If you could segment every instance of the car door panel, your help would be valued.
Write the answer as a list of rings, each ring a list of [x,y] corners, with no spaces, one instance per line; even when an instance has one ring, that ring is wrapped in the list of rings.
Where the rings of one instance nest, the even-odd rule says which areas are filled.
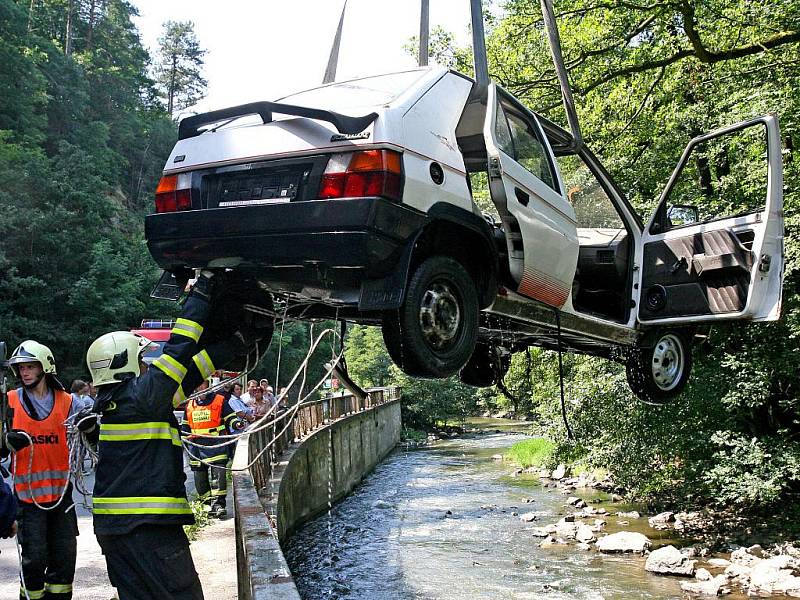
[[[783,262],[782,168],[777,120],[771,115],[742,123],[696,138],[688,146],[662,197],[655,215],[643,236],[643,256],[638,314],[639,321],[676,323],[729,319],[774,320],[780,316]],[[765,205],[762,211],[660,231],[657,224],[660,214],[662,221],[670,190],[695,146],[699,143],[761,125],[766,128],[767,183]]]
[[[499,95],[495,86],[491,84],[489,92],[489,107],[484,132],[489,160],[490,192],[504,225],[509,246],[510,271],[518,286],[517,292],[555,307],[561,307],[569,296],[575,271],[579,246],[573,208],[560,193],[535,176],[502,148],[504,142],[496,140]],[[551,150],[541,129],[533,117],[529,115],[530,122],[536,127],[545,152],[551,157]],[[553,169],[554,179],[557,171]]]

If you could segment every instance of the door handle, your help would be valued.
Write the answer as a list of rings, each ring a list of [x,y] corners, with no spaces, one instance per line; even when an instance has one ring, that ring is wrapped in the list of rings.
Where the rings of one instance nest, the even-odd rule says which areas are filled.
[[[517,187],[515,187],[515,195],[517,199],[523,206],[527,206],[529,202],[530,198],[529,194]]]

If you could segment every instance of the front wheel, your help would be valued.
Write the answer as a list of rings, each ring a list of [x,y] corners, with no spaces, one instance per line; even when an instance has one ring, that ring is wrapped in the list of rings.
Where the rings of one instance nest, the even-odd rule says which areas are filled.
[[[403,305],[398,311],[385,315],[382,330],[387,349],[394,362],[407,374],[420,377],[443,378],[456,374],[465,364],[473,353],[477,338],[479,306],[476,287],[471,277],[459,262],[446,256],[433,256],[423,261],[411,276]]]
[[[652,404],[666,404],[680,394],[688,381],[692,366],[691,343],[685,333],[675,331],[664,331],[658,336],[655,344],[651,347],[638,349],[627,363],[627,379],[632,392],[642,401]]]

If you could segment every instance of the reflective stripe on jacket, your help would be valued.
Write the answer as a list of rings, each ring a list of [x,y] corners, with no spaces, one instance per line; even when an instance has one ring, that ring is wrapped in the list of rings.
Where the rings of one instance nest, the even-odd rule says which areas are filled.
[[[15,478],[15,490],[19,499],[24,502],[51,503],[59,500],[69,480],[69,450],[67,442],[67,431],[65,423],[70,413],[72,398],[68,392],[54,389],[54,403],[49,415],[41,420],[33,419],[22,406],[21,397],[23,393],[21,388],[7,393],[9,406],[13,411],[12,428],[23,430],[31,436],[32,445],[17,452],[14,456],[13,470]]]

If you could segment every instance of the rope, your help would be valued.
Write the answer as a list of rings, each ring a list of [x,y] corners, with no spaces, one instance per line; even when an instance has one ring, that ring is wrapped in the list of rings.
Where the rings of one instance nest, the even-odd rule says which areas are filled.
[[[560,402],[562,418],[567,434],[568,440],[574,441],[574,435],[567,418],[564,387],[563,361],[562,356],[563,352],[561,338],[561,328],[560,315],[557,309],[554,312],[556,320],[557,328],[558,360],[559,366],[560,398]]]

